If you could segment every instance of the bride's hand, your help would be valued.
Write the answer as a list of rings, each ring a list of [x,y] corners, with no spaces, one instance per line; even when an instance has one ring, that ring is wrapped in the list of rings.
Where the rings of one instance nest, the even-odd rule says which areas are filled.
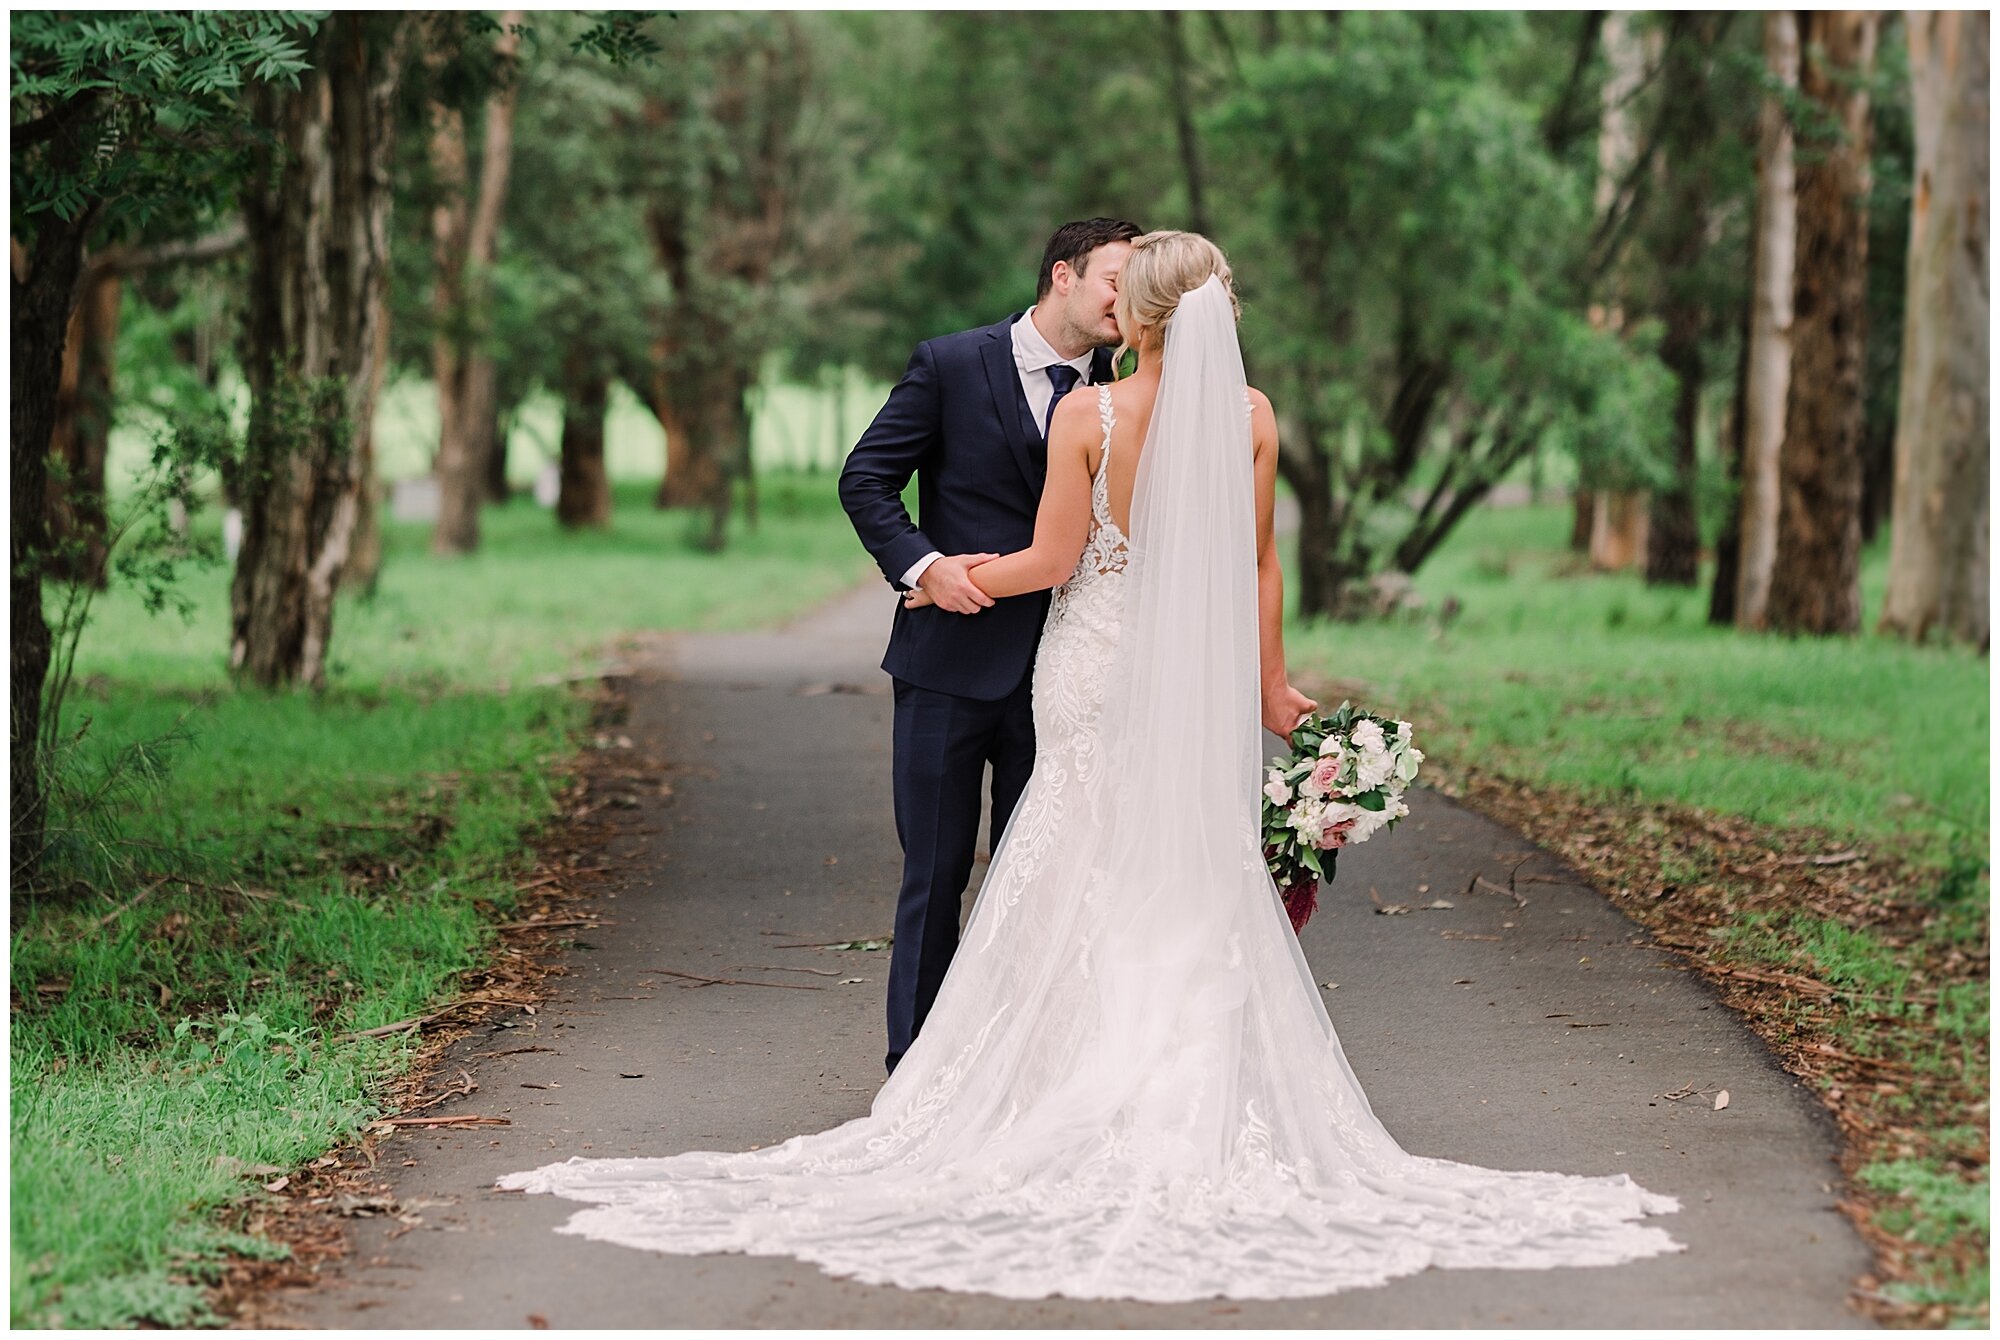
[[[903,603],[905,609],[916,609],[931,605],[935,603],[930,593],[919,586],[905,593]]]
[[[1306,715],[1316,710],[1318,704],[1295,689],[1288,680],[1267,688],[1264,694],[1262,715],[1264,728],[1286,740]]]

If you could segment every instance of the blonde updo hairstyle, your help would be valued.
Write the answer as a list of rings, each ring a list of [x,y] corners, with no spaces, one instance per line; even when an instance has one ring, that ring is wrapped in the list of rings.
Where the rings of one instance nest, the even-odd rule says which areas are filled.
[[[1233,288],[1231,269],[1222,251],[1206,237],[1190,232],[1168,230],[1148,233],[1135,238],[1119,274],[1114,312],[1130,348],[1148,331],[1163,334],[1183,295],[1202,285],[1210,276],[1219,276],[1229,294],[1233,314],[1240,320],[1241,310]]]

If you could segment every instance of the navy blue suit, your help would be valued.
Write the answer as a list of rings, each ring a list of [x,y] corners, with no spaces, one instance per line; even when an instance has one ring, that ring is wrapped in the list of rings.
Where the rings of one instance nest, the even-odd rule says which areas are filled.
[[[897,606],[883,667],[894,679],[894,792],[897,827],[904,855],[888,986],[888,1066],[892,1071],[927,1015],[957,946],[961,904],[976,846],[981,784],[988,763],[993,767],[990,846],[996,845],[1032,768],[1034,745],[1030,670],[1049,602],[1045,591],[1001,599],[972,615]],[[900,381],[848,457],[840,480],[841,499],[864,546],[899,591],[903,574],[927,554],[1008,553],[1029,547],[1046,473],[1046,445],[1020,385],[1009,331],[1015,318],[920,343]],[[913,473],[918,478],[918,521],[913,523],[900,498]],[[1110,380],[1110,352],[1099,349],[1092,362],[1092,383]]]

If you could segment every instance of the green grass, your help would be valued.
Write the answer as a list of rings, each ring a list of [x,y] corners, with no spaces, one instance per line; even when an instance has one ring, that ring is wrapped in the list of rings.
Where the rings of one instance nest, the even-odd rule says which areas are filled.
[[[1828,1033],[1846,1050],[1910,1065],[1914,1081],[1880,1097],[1884,1112],[1957,1159],[1876,1157],[1859,1171],[1861,1184],[1890,1198],[1876,1222],[1921,1250],[1914,1277],[1886,1285],[1885,1294],[1915,1305],[1945,1304],[1955,1324],[1983,1324],[1988,1295],[1988,1180],[1983,1133],[1963,1126],[1953,1093],[1986,1090],[1990,984],[1916,973],[1954,951],[1982,957],[1989,925],[1989,661],[1967,650],[1863,636],[1824,639],[1740,634],[1706,624],[1709,569],[1696,589],[1648,588],[1639,575],[1583,572],[1567,551],[1568,507],[1535,506],[1473,513],[1417,579],[1423,613],[1359,624],[1295,623],[1286,636],[1293,668],[1358,683],[1365,701],[1407,715],[1439,762],[1572,791],[1603,804],[1680,803],[1782,830],[1809,829],[1907,863],[1913,885],[1901,892],[1926,910],[1926,931],[1915,945],[1803,912],[1743,911],[1720,931],[1718,953],[1811,976],[1854,1008],[1830,1012],[1808,999],[1786,1004],[1785,1026]],[[1724,877],[1700,851],[1662,857],[1661,881],[1688,886]],[[1886,534],[1863,557],[1864,619],[1879,611],[1888,555]],[[1459,602],[1456,618],[1439,617],[1447,599]]]
[[[1988,829],[1988,661],[1966,650],[1910,645],[1870,635],[1825,639],[1743,635],[1706,624],[1707,583],[1695,589],[1649,588],[1638,575],[1575,572],[1566,548],[1568,508],[1536,506],[1474,513],[1416,579],[1431,614],[1377,622],[1296,624],[1286,635],[1293,666],[1366,684],[1370,696],[1414,719],[1426,749],[1487,771],[1620,799],[1682,803],[1778,826],[1812,826],[1850,840],[1908,839],[1923,859],[1942,864],[1954,844],[1984,847]],[[1864,610],[1879,610],[1887,542],[1870,549],[1864,565]],[[1452,597],[1462,609],[1440,632],[1434,611]]]
[[[138,870],[191,875],[216,889],[123,885],[74,906],[17,907],[13,931],[11,1317],[19,1327],[208,1324],[202,1285],[224,1251],[270,1251],[217,1214],[250,1189],[243,1166],[296,1167],[375,1114],[380,1081],[407,1061],[410,1041],[334,1041],[336,1035],[416,1016],[450,993],[455,975],[478,964],[526,862],[522,832],[550,813],[562,766],[584,724],[582,704],[562,686],[534,680],[579,669],[606,638],[638,628],[743,628],[781,618],[848,586],[868,569],[826,476],[776,476],[762,481],[763,524],[753,533],[739,523],[725,554],[694,551],[687,515],[655,512],[646,483],[619,487],[610,531],[567,536],[526,499],[485,513],[483,551],[460,561],[430,557],[427,526],[389,526],[378,592],[337,605],[327,693],[237,691],[226,682],[227,572],[209,569],[187,580],[193,618],[149,617],[129,592],[102,596],[83,639],[68,723],[88,722],[82,766],[96,766],[121,743],[159,738],[182,722],[192,739],[168,754],[164,780],[119,820]]]

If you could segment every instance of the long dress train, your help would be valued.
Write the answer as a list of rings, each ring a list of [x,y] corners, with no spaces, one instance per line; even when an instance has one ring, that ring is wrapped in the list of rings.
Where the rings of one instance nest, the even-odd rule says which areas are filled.
[[[923,1029],[864,1117],[760,1151],[568,1161],[505,1177],[499,1185],[592,1202],[559,1231],[662,1252],[792,1255],[858,1281],[1003,1295],[1169,1301],[1316,1296],[1379,1283],[1429,1266],[1526,1269],[1611,1264],[1684,1249],[1661,1228],[1634,1222],[1680,1205],[1619,1176],[1494,1170],[1405,1152],[1376,1118],[1346,1057],[1251,836],[1236,890],[1211,890],[1200,925],[1178,941],[1140,906],[1108,860],[1103,831],[1121,785],[1099,733],[1126,606],[1129,543],[1109,513],[1106,488],[1114,414],[1108,387],[1099,392],[1104,449],[1092,486],[1092,535],[1072,578],[1055,593],[1033,673],[1038,755],[1032,778],[994,855],[952,966]]]

